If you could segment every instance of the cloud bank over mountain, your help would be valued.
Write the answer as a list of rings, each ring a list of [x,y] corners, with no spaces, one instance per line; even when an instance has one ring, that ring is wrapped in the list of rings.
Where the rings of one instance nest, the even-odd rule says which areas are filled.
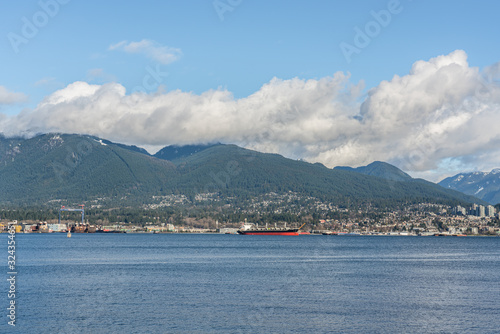
[[[0,131],[7,136],[29,136],[42,132],[86,133],[117,141],[150,147],[174,144],[191,144],[215,142],[233,143],[249,148],[322,163],[330,167],[342,165],[357,166],[380,160],[394,164],[413,175],[435,180],[454,174],[457,170],[476,169],[489,170],[500,165],[500,84],[500,62],[482,70],[468,65],[466,52],[458,50],[449,54],[414,63],[407,75],[382,82],[365,94],[363,82],[353,83],[349,81],[349,75],[339,72],[330,77],[306,80],[296,78],[287,80],[275,78],[248,97],[237,99],[227,90],[210,90],[199,95],[178,90],[165,92],[161,90],[148,94],[139,92],[127,94],[125,87],[117,83],[94,85],[84,82],[75,82],[48,96],[33,110],[27,110],[15,116],[0,118]]]

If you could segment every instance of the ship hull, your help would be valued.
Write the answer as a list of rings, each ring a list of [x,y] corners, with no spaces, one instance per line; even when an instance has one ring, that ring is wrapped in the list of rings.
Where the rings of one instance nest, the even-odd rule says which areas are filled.
[[[298,230],[261,230],[263,231],[255,230],[251,230],[241,231],[242,230],[238,231],[237,230],[238,234],[247,235],[275,235],[294,236],[298,236],[299,234]]]
[[[97,230],[95,226],[91,225],[89,226],[87,226],[86,231],[86,233],[96,233],[96,229]]]
[[[71,228],[71,232],[74,233],[84,233],[85,231],[85,226],[79,225],[75,226],[72,226]]]

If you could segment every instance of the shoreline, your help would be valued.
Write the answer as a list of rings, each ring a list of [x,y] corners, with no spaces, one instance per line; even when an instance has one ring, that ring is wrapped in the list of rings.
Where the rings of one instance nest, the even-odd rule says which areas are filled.
[[[393,234],[395,233],[381,234],[348,233],[330,234],[326,235],[322,233],[310,233],[308,234],[302,234],[298,236],[316,236],[339,237],[416,237],[500,237],[500,235],[465,234],[464,235],[450,234],[427,234],[423,235],[411,234]],[[236,233],[201,232],[154,232],[156,233],[148,232],[133,232],[117,231],[115,232],[106,232],[84,233],[72,233],[72,236],[79,235],[98,235],[121,234],[153,235],[226,235],[240,235]],[[66,232],[17,232],[16,235],[60,235],[68,233]],[[9,233],[1,230],[0,234],[7,234]]]

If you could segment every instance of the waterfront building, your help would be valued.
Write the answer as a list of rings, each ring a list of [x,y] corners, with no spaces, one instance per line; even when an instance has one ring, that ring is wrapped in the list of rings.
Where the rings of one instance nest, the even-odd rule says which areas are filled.
[[[479,205],[477,210],[477,214],[476,215],[480,217],[485,217],[485,207],[483,205]]]
[[[50,232],[59,232],[66,231],[67,227],[66,224],[60,224],[56,223],[58,224],[48,224],[48,228]]]
[[[456,215],[463,215],[465,216],[467,212],[465,208],[461,206],[458,206],[454,208],[453,213]]]
[[[486,208],[486,216],[490,217],[494,217],[496,212],[495,207],[491,205],[488,205]]]
[[[477,216],[478,214],[478,206],[477,204],[473,204],[469,211],[469,215],[473,216]]]

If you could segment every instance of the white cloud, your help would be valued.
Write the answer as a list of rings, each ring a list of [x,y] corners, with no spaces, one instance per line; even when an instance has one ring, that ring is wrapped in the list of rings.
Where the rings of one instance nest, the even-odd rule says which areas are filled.
[[[87,81],[92,82],[108,82],[115,81],[117,80],[115,76],[111,74],[105,72],[103,69],[99,68],[95,68],[87,71]]]
[[[45,86],[52,85],[55,81],[56,83],[56,78],[52,77],[47,77],[39,80],[33,85],[38,86]]]
[[[24,93],[12,92],[3,86],[0,86],[0,105],[7,105],[25,102],[28,98]]]
[[[169,64],[179,59],[183,52],[178,48],[174,48],[166,46],[163,46],[156,42],[151,40],[144,39],[138,42],[133,42],[123,41],[109,46],[108,50],[120,50],[129,53],[137,53],[142,54],[151,59],[159,63],[164,64]]]
[[[35,110],[0,121],[0,128],[7,136],[23,133],[52,132],[86,133],[117,141],[150,147],[158,147],[173,144],[189,144],[221,141],[267,152],[279,153],[292,158],[303,158],[312,162],[319,161],[330,167],[341,165],[359,166],[378,160],[393,163],[416,176],[422,176],[435,181],[457,168],[490,170],[500,165],[500,86],[488,73],[496,73],[496,64],[482,72],[468,65],[466,52],[456,51],[450,54],[415,63],[407,75],[382,82],[370,91],[361,104],[363,83],[351,84],[349,76],[340,72],[318,80],[304,80],[296,78],[288,80],[273,79],[247,98],[236,99],[227,90],[209,90],[200,95],[179,91],[128,94],[121,84],[91,85],[85,82],[76,82],[46,97]]]

